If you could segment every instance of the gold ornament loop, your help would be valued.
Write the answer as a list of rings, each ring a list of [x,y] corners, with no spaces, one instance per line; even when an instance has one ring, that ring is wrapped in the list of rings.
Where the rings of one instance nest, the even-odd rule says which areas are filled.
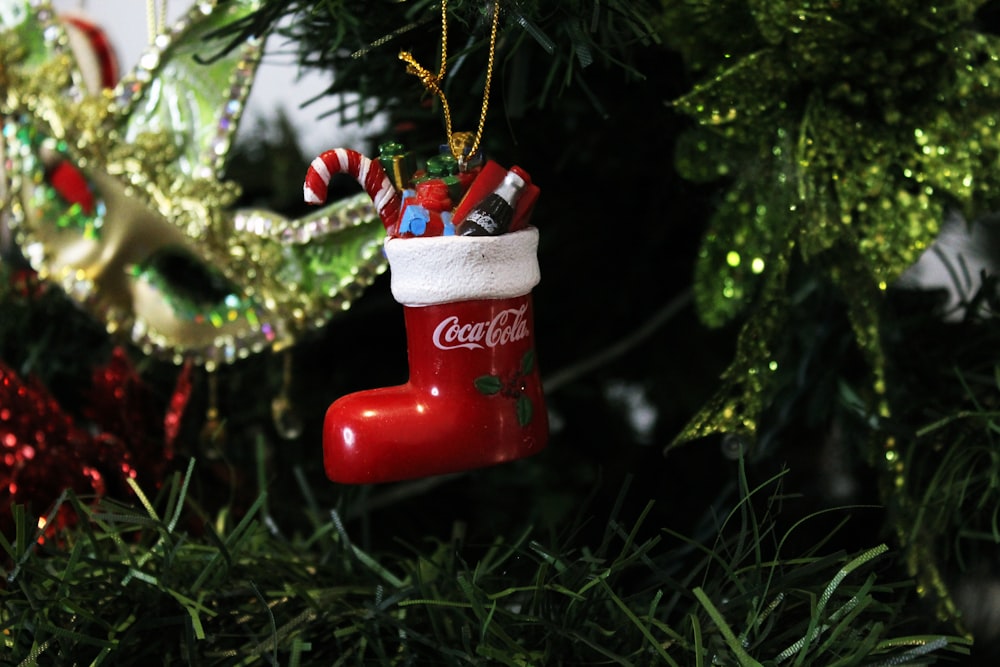
[[[158,34],[165,29],[167,21],[167,4],[166,0],[162,0],[158,3],[154,0],[147,0],[147,6],[146,11],[147,17],[147,34],[149,43],[153,44]]]
[[[448,143],[453,156],[460,156],[464,157],[472,155],[475,151],[477,144],[477,137],[470,132],[456,132],[451,134]]]
[[[440,98],[442,105],[446,126],[446,133],[449,138],[452,136],[452,125],[450,109],[446,96],[440,86],[444,73],[444,65],[442,60],[442,71],[435,75],[418,63],[410,52],[406,51],[401,51],[399,55],[399,59],[407,63],[407,73],[415,75],[420,79],[425,88],[436,96]]]
[[[475,134],[463,132],[453,133],[450,106],[441,85],[446,73],[448,28],[447,11],[447,0],[441,0],[441,63],[439,71],[436,75],[418,63],[409,51],[400,51],[399,59],[407,63],[407,72],[417,76],[428,91],[440,98],[445,121],[447,141],[453,155],[459,163],[460,168],[464,169],[468,158],[479,149],[487,115],[491,85],[495,61],[495,55],[500,9],[498,0],[493,3],[488,59],[480,117]]]

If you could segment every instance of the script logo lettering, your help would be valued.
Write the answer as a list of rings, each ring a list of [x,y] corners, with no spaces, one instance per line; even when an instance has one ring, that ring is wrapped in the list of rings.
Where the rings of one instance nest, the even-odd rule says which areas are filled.
[[[462,348],[472,349],[493,348],[527,338],[530,334],[525,316],[527,305],[525,304],[517,308],[507,309],[498,313],[489,321],[463,323],[454,315],[445,318],[435,328],[431,339],[436,347],[443,350]]]

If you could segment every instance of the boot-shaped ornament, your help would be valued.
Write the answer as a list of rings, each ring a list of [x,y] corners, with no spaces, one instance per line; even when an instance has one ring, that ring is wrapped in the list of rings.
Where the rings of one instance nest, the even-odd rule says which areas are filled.
[[[399,216],[400,200],[378,162],[359,157],[355,152],[339,150],[339,159],[330,152],[325,163],[313,162],[323,179],[311,172],[306,185],[307,199],[321,200],[329,172],[351,172],[366,187],[384,218],[389,235],[384,247],[390,268],[392,297],[403,306],[408,341],[409,381],[402,385],[358,392],[336,400],[326,412],[323,437],[325,470],[330,480],[343,483],[388,482],[479,468],[532,455],[544,448],[548,433],[547,415],[535,354],[531,290],[541,279],[537,258],[538,230],[530,226],[496,236],[453,235],[406,237],[393,235],[393,224]]]

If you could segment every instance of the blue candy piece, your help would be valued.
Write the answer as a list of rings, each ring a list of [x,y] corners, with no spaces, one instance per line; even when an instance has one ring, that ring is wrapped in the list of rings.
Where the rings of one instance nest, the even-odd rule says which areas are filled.
[[[429,213],[426,208],[418,204],[411,204],[404,209],[400,220],[399,231],[400,235],[409,232],[416,236],[422,236],[426,230],[430,218]]]

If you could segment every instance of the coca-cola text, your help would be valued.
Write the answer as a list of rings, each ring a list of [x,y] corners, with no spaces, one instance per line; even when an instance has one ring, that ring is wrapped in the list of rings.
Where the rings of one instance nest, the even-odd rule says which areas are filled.
[[[459,348],[478,349],[486,347],[492,348],[529,337],[530,332],[524,316],[528,305],[524,304],[517,308],[507,309],[499,312],[489,321],[462,323],[456,315],[448,316],[438,324],[433,333],[433,343],[438,349],[446,350]]]

